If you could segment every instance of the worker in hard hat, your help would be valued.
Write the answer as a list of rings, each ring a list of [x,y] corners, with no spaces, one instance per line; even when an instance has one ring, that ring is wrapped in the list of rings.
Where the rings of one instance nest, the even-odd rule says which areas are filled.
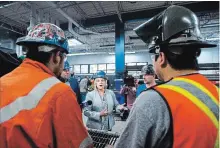
[[[64,67],[64,68],[59,78],[59,80],[65,83],[70,86],[70,84],[68,80],[69,80],[70,76],[70,67],[68,62],[66,61],[65,60]]]
[[[80,108],[77,102],[76,97],[71,88],[57,79],[63,70],[64,66],[64,61],[68,52],[68,45],[67,40],[64,35],[64,31],[55,25],[47,23],[42,23],[33,27],[29,32],[27,36],[17,40],[17,44],[20,45],[25,46],[28,50],[26,58],[20,66],[8,74],[0,78],[1,83],[0,94],[0,148],[13,148],[17,147],[22,148],[30,148],[37,147],[41,148],[46,147],[56,147],[60,148],[69,147],[92,147],[92,141],[83,123]]]
[[[151,64],[143,66],[141,71],[143,76],[144,82],[146,84],[142,84],[138,86],[136,93],[136,97],[138,97],[142,91],[146,90],[146,89],[156,85],[155,78],[156,74],[155,76],[155,70],[154,72],[153,66],[154,65]]]
[[[102,130],[111,131],[115,123],[114,118],[112,114],[114,109],[119,112],[121,110],[125,109],[123,105],[119,105],[118,101],[116,99],[114,92],[110,90],[106,89],[107,84],[106,79],[106,75],[104,71],[98,71],[95,76],[94,88],[96,88],[92,91],[87,93],[85,102],[90,102],[84,109],[84,115],[88,117],[88,119],[86,125],[89,128]]]
[[[148,44],[149,51],[152,55],[152,59],[155,71],[159,79],[165,82],[164,83],[150,88],[138,96],[129,117],[125,128],[116,144],[116,148],[127,148],[127,146],[134,148],[141,148],[145,147],[152,148],[158,147],[169,148],[210,148],[219,147],[218,141],[219,141],[218,133],[219,123],[219,99],[217,87],[210,82],[207,78],[198,72],[198,58],[201,52],[201,48],[205,48],[216,47],[216,45],[205,42],[202,37],[199,26],[199,21],[195,13],[184,7],[173,5],[138,27],[134,29],[139,37]]]

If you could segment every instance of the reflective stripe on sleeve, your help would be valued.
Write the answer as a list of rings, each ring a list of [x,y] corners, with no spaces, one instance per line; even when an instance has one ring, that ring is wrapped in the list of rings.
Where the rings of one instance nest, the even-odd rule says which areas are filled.
[[[93,144],[93,141],[90,136],[89,136],[85,138],[81,143],[79,147],[80,148],[87,148]]]
[[[55,77],[51,77],[43,80],[39,83],[25,96],[19,97],[14,101],[6,106],[2,107],[0,110],[0,123],[2,123],[12,118],[17,115],[20,111],[25,110],[29,110],[35,108],[43,97],[55,84],[60,83],[60,81]]]

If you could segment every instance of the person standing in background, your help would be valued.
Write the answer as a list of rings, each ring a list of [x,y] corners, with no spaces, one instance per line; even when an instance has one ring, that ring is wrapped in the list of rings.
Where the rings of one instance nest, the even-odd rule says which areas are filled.
[[[110,85],[110,81],[107,76],[107,89],[109,89],[111,84]]]
[[[70,86],[69,82],[70,74],[70,67],[68,62],[66,61],[65,60],[64,67],[64,68],[59,78],[60,81]]]
[[[69,77],[69,82],[72,89],[76,94],[77,100],[79,105],[81,105],[82,101],[81,103],[80,94],[79,83],[78,82],[74,75],[74,72],[72,72],[70,79]]]
[[[122,87],[120,91],[120,94],[125,96],[125,99],[127,99],[127,104],[126,104],[130,111],[132,107],[134,102],[135,102],[136,96],[136,87],[134,86],[126,86],[126,85]]]
[[[155,78],[156,74],[155,76],[155,72],[153,68],[153,65],[150,64],[148,65],[143,66],[141,71],[144,79],[144,83],[146,84],[142,84],[138,86],[136,94],[136,97],[138,97],[142,91],[146,90],[146,89],[151,87],[155,85],[156,85]]]
[[[89,118],[88,119],[86,125],[89,128],[103,130],[107,131],[111,131],[113,126],[114,126],[115,122],[113,115],[112,116],[113,109],[116,109],[117,112],[119,112],[124,109],[124,106],[119,104],[116,99],[114,92],[110,90],[106,89],[106,75],[104,71],[98,71],[95,77],[95,84],[94,82],[95,89],[87,94],[85,103],[86,102],[92,102],[92,103],[84,108],[84,115]]]
[[[85,100],[88,89],[88,83],[89,79],[88,81],[88,76],[85,76],[80,82],[79,84],[80,90],[81,102],[84,102]]]
[[[88,87],[88,91],[93,91],[94,89],[94,78],[92,76],[89,81]]]

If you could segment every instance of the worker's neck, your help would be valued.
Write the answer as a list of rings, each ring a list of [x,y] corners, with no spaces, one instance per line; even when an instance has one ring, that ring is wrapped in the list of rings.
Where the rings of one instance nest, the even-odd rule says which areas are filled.
[[[149,88],[156,85],[155,79],[152,83],[148,84],[146,84],[146,87]]]
[[[196,70],[175,70],[171,68],[167,68],[169,69],[166,69],[164,77],[164,81],[168,81],[173,78],[176,77],[189,74],[198,73],[198,71]]]
[[[46,64],[46,66],[50,71],[54,73],[55,71],[55,69],[54,65],[49,62],[49,63]],[[55,74],[56,76],[56,73]]]

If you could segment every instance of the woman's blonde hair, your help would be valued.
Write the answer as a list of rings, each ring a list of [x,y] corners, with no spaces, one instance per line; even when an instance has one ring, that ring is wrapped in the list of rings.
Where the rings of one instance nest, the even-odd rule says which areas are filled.
[[[94,81],[94,89],[97,90],[97,77]],[[108,88],[107,87],[107,80],[103,78],[101,78],[105,80],[105,84],[104,89]]]

